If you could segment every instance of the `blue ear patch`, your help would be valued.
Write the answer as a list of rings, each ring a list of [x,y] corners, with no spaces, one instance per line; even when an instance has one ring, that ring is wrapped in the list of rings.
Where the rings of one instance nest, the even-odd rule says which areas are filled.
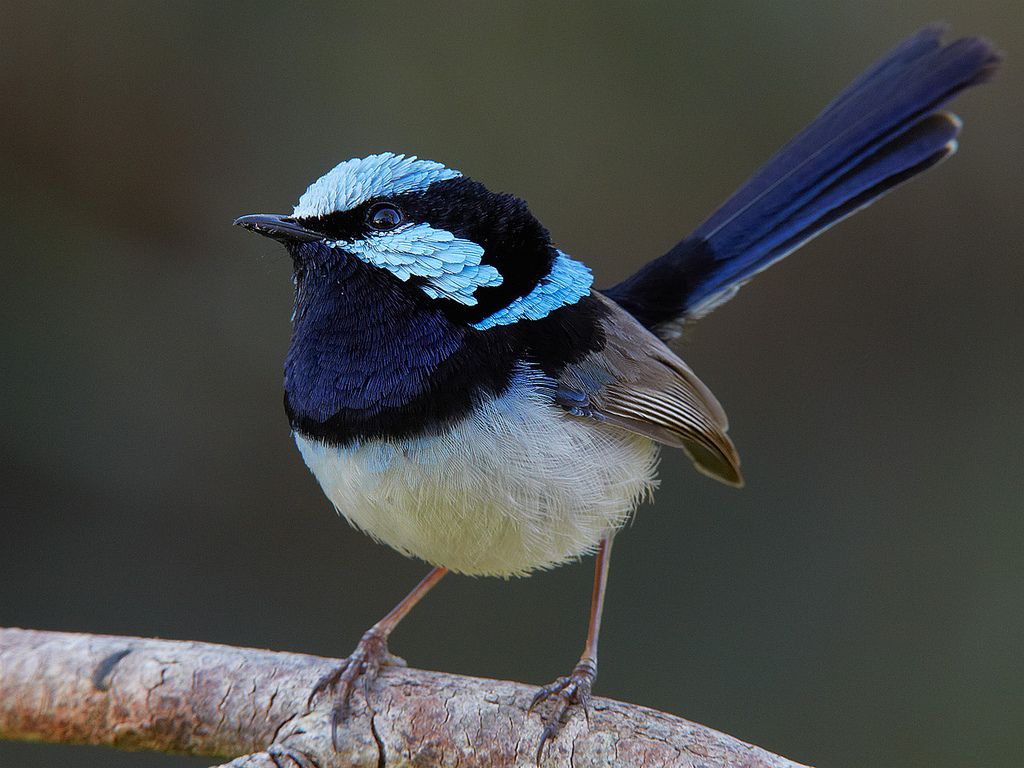
[[[450,232],[421,223],[401,226],[389,232],[371,234],[361,240],[329,242],[370,264],[387,270],[404,282],[415,276],[427,279],[419,288],[432,299],[445,298],[470,306],[478,304],[474,293],[477,288],[498,286],[504,281],[498,270],[490,265],[480,264],[485,249],[472,241],[456,237]]]
[[[436,162],[393,153],[381,153],[362,158],[355,158],[341,163],[310,185],[300,198],[292,214],[294,218],[314,218],[349,210],[375,197],[385,197],[412,191],[425,190],[431,183],[459,177],[461,173]]]
[[[496,326],[511,324],[523,319],[534,320],[541,319],[560,307],[574,304],[589,294],[593,281],[593,275],[587,266],[559,251],[550,271],[529,294],[516,299],[504,308],[471,325],[478,330],[485,330]]]

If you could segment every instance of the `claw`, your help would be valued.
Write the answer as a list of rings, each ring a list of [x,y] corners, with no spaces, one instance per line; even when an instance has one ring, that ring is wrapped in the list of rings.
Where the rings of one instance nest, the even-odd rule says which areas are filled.
[[[376,631],[372,629],[364,634],[356,648],[337,668],[320,678],[314,686],[307,702],[307,707],[312,707],[313,700],[322,693],[333,690],[335,698],[331,719],[332,744],[338,748],[338,729],[349,713],[350,699],[358,681],[360,684],[364,700],[368,703],[370,699],[370,686],[379,673],[382,666],[394,664],[405,665],[402,660],[391,655],[388,651],[386,638]]]
[[[350,660],[347,657],[338,667],[320,677],[313,687],[307,700],[307,708],[312,708],[313,700],[321,694],[337,686],[339,679],[346,669]]]
[[[536,763],[539,767],[546,744],[556,737],[574,705],[582,708],[589,725],[589,700],[593,682],[596,676],[596,666],[587,659],[579,663],[570,676],[558,678],[555,682],[541,688],[534,696],[528,709],[528,714],[532,713],[536,706],[552,697],[558,698],[552,712],[542,732],[536,755]]]
[[[339,726],[342,719],[342,713],[338,706],[336,706],[332,708],[331,719],[331,742],[336,752],[339,744],[338,733]]]
[[[557,722],[550,722],[545,727],[542,733],[536,754],[535,759],[536,764],[539,768],[546,743],[556,735],[560,727]]]

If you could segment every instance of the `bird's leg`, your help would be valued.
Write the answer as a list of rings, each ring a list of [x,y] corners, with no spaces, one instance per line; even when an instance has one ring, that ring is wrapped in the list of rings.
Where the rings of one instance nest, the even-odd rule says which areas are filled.
[[[598,638],[608,574],[613,533],[609,532],[602,539],[596,555],[595,574],[587,639],[580,659],[570,676],[559,678],[554,682],[540,689],[534,697],[529,708],[531,712],[537,705],[550,698],[556,698],[556,702],[542,734],[536,757],[538,765],[547,741],[556,736],[573,705],[582,706],[585,715],[589,716],[588,704],[592,686],[597,673],[597,658]]]
[[[388,636],[407,614],[449,570],[443,567],[435,567],[421,580],[417,586],[384,617],[365,632],[355,649],[338,668],[322,677],[315,686],[309,698],[309,705],[318,694],[330,689],[335,689],[336,698],[332,716],[332,740],[337,744],[337,727],[347,714],[351,695],[357,681],[361,681],[364,697],[368,701],[369,686],[383,665],[404,665],[404,661],[390,654],[388,647]]]

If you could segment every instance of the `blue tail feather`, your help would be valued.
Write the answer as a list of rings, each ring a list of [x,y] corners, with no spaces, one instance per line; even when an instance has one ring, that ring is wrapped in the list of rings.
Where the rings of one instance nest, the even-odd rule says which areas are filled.
[[[943,47],[939,41],[942,29],[934,25],[914,35],[862,75],[690,236],[669,251],[605,293],[663,336],[670,336],[680,320],[700,316],[730,296],[740,284],[840,220],[954,151],[959,122],[955,117],[934,111],[960,91],[986,79],[998,64],[999,56],[989,43],[979,38],[963,38]]]
[[[892,141],[840,174],[828,183],[823,182],[816,187],[811,198],[801,207],[788,211],[784,219],[757,239],[744,237],[742,258],[721,260],[721,267],[713,272],[693,295],[694,306],[737,283],[748,279],[837,222],[875,200],[901,182],[948,156],[954,151],[959,122],[948,114],[936,114],[922,120]]]

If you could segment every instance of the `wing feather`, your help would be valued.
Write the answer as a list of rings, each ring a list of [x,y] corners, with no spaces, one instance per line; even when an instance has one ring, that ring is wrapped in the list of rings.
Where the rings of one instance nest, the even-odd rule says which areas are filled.
[[[595,297],[605,306],[607,313],[603,319],[606,342],[604,349],[566,369],[558,386],[584,393],[587,397],[586,414],[669,446],[684,449],[700,472],[731,485],[742,486],[739,456],[727,434],[728,421],[724,410],[712,393],[688,366],[660,340],[616,304],[595,293]]]

